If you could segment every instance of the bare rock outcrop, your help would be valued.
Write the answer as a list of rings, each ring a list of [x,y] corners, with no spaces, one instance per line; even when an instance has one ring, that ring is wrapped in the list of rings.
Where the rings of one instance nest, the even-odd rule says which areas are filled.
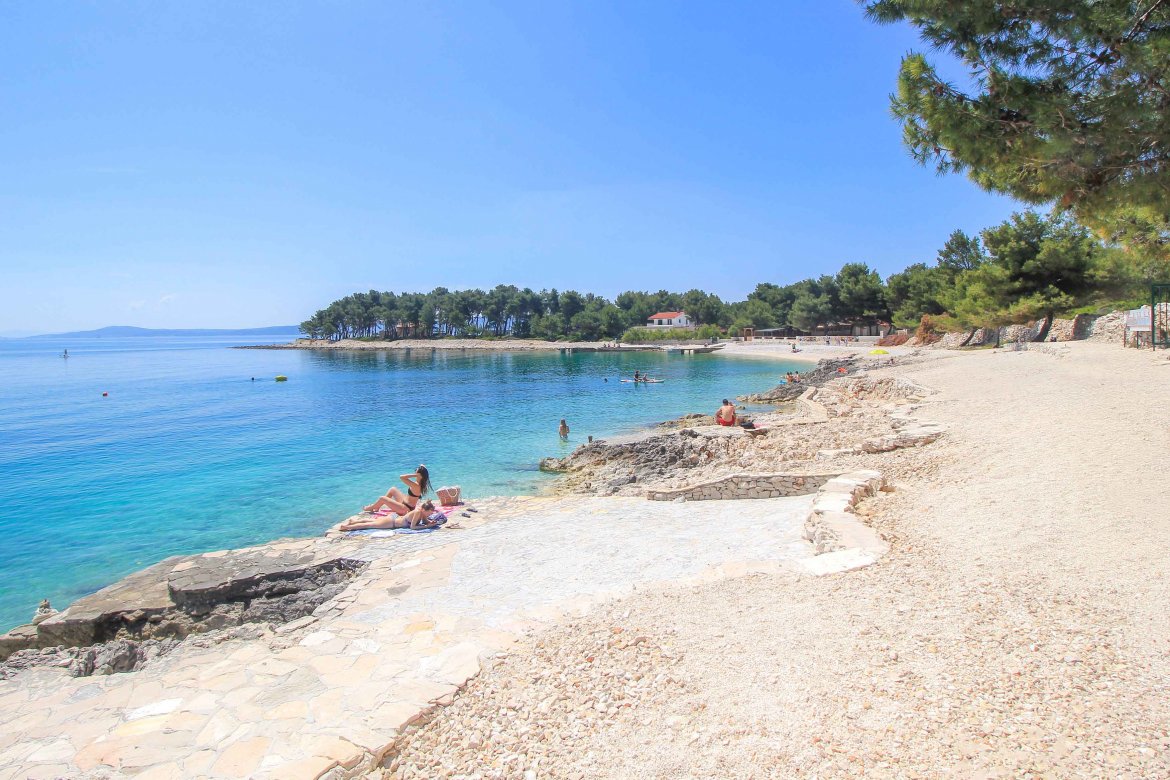
[[[799,382],[782,384],[762,393],[739,396],[736,399],[742,402],[772,404],[792,401],[798,398],[810,387],[817,387],[854,370],[857,362],[857,358],[850,357],[839,359],[824,359],[818,362],[817,367],[810,372],[802,373]]]
[[[78,677],[115,674],[137,670],[144,664],[173,650],[179,643],[178,639],[136,641],[122,639],[82,648],[60,646],[48,648],[23,650],[15,653],[0,665],[0,679],[5,679],[27,669],[48,667],[63,669],[69,676]]]
[[[21,651],[54,648],[82,648],[108,644],[131,656],[149,640],[183,639],[188,636],[248,624],[286,623],[307,615],[342,591],[367,562],[350,556],[350,551],[323,538],[270,543],[257,547],[188,556],[175,556],[135,573],[32,624],[20,626],[0,636],[0,662]],[[126,664],[115,660],[107,664],[95,657],[96,666],[120,667]]]
[[[713,414],[692,413],[670,420],[659,423],[657,427],[671,429],[679,429],[700,426],[715,425],[716,421]]]
[[[655,434],[635,441],[611,443],[601,440],[581,447],[565,458],[548,458],[540,464],[543,470],[562,475],[557,491],[609,495],[673,496],[687,494],[695,485],[712,484],[749,475],[798,475],[825,471],[825,461],[841,456],[878,453],[926,444],[942,435],[942,429],[919,421],[910,415],[918,402],[934,391],[913,382],[897,377],[841,376],[837,371],[842,361],[826,361],[820,374],[821,386],[803,386],[800,415],[761,414],[756,421],[769,435],[753,437],[742,431],[711,426]],[[780,491],[773,484],[760,491]]]
[[[565,475],[570,488],[581,489],[603,495],[613,495],[623,488],[643,479],[683,473],[726,457],[729,451],[743,442],[736,442],[726,437],[709,437],[684,427],[676,432],[650,437],[636,441],[613,445],[600,441],[583,446],[565,458],[545,458],[540,465],[541,470]]]

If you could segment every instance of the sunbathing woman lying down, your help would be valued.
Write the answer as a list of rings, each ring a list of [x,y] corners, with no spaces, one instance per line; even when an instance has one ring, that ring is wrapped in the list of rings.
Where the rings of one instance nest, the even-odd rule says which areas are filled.
[[[429,518],[435,511],[434,502],[428,500],[420,502],[415,508],[403,515],[390,514],[388,515],[348,521],[339,526],[339,530],[346,531],[369,529],[414,529],[434,527],[440,523]]]

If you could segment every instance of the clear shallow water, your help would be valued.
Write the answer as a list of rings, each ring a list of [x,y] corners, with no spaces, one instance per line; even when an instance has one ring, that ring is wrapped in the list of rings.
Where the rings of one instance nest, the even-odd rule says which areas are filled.
[[[49,597],[58,608],[127,574],[170,555],[250,545],[285,536],[315,534],[361,507],[421,461],[428,465],[437,485],[460,484],[466,497],[534,493],[548,478],[535,470],[540,457],[565,455],[591,435],[601,437],[694,411],[713,412],[722,397],[767,389],[796,364],[700,355],[441,352],[354,353],[227,349],[231,345],[263,341],[217,338],[138,337],[121,339],[0,341],[0,631],[28,620],[40,598]],[[669,381],[650,386],[619,383],[637,368]],[[573,430],[567,444],[557,437],[557,425],[564,416]]]

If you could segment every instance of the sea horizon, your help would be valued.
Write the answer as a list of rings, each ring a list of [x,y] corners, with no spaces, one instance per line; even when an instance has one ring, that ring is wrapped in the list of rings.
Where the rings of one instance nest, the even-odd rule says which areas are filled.
[[[49,332],[32,331],[0,333],[0,340],[46,339],[55,338],[65,339],[78,338],[176,336],[190,337],[199,336],[224,336],[295,335],[301,333],[297,325],[282,325],[239,328],[153,328],[129,325],[109,325],[97,328],[77,331]],[[21,335],[11,335],[17,332]]]

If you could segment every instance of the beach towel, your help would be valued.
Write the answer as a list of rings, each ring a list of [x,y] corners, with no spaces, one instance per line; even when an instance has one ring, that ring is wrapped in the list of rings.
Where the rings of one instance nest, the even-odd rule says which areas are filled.
[[[396,513],[389,509],[381,509],[372,513],[366,512],[362,513],[377,517],[385,517]],[[452,512],[458,507],[455,506],[436,506],[435,511],[438,512],[442,512],[445,516],[449,517]]]
[[[383,539],[394,536],[395,533],[430,533],[433,531],[438,531],[440,527],[436,526],[431,529],[361,529],[357,531],[345,531],[346,536],[355,537],[369,537],[372,539]]]
[[[455,511],[456,507],[437,507],[428,517],[435,520],[437,515],[441,515],[442,519],[438,525],[426,528],[406,529],[362,529],[344,532],[348,535],[359,535],[374,538],[385,538],[397,534],[408,534],[429,533],[437,530],[449,520],[451,514]],[[380,511],[376,516],[383,516],[394,513],[388,511],[383,515]]]

